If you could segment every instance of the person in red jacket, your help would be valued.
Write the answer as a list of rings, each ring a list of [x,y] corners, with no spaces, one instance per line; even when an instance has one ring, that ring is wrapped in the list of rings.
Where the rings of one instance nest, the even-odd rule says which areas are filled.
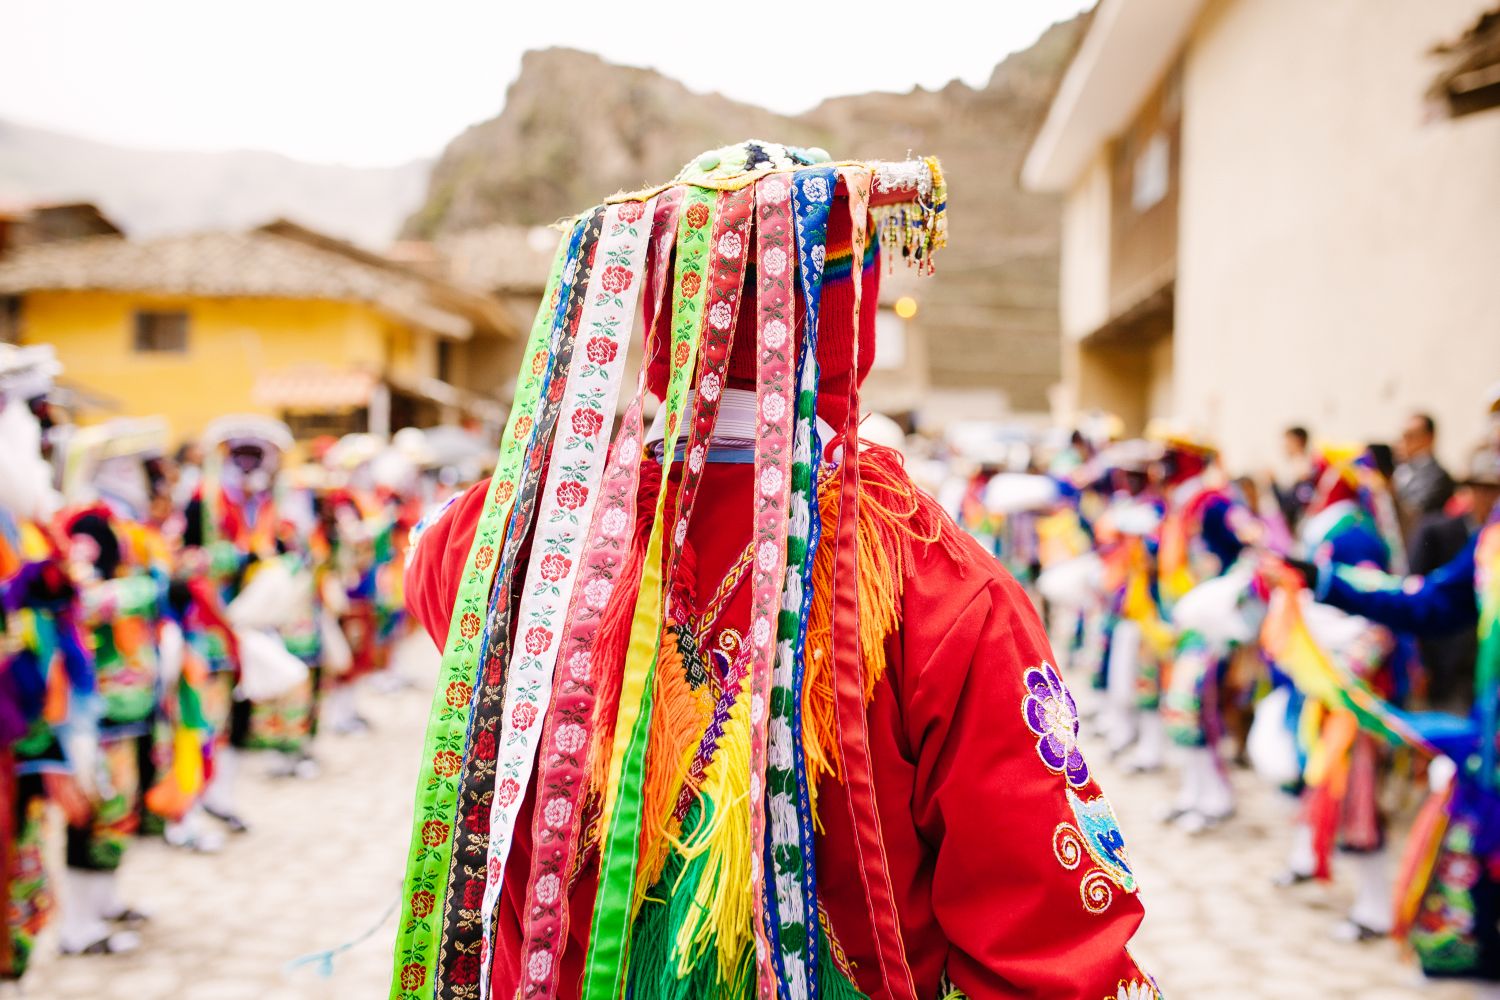
[[[897,452],[858,443],[858,385],[871,366],[881,246],[927,265],[943,234],[945,193],[937,162],[831,165],[820,152],[750,142],[700,156],[672,184],[582,215],[563,244],[524,366],[496,478],[467,491],[418,532],[406,578],[407,607],[446,652],[425,747],[392,997],[706,997],[861,997],[933,1000],[957,989],[968,996],[1154,1000],[1160,993],[1126,947],[1143,915],[1123,838],[1078,744],[1079,721],[1033,607],[1018,584],[909,481]],[[644,298],[649,362],[611,446],[604,448],[613,414],[594,392],[618,392],[613,318],[632,316],[637,294]],[[664,401],[648,433],[639,406],[645,394]]]

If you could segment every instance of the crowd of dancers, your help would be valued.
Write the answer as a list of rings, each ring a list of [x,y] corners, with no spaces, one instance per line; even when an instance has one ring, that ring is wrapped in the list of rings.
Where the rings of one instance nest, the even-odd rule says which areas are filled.
[[[1130,771],[1171,770],[1177,792],[1162,808],[1162,820],[1201,835],[1234,820],[1236,801],[1230,770],[1241,765],[1295,799],[1283,885],[1328,878],[1342,864],[1356,889],[1352,906],[1333,931],[1351,942],[1394,934],[1404,940],[1428,976],[1500,980],[1500,804],[1495,759],[1500,630],[1500,390],[1490,402],[1491,430],[1456,483],[1433,458],[1434,422],[1423,414],[1412,416],[1396,447],[1310,445],[1304,428],[1288,429],[1283,475],[1231,478],[1208,441],[1161,424],[1136,441],[1080,431],[1065,448],[1014,471],[991,464],[953,488],[948,502],[962,524],[1001,558],[1045,608],[1054,647],[1097,735]]]
[[[1175,770],[1176,792],[1162,820],[1203,836],[1235,818],[1234,766],[1243,766],[1298,800],[1283,881],[1289,886],[1347,868],[1357,893],[1335,933],[1351,941],[1398,934],[1430,975],[1500,980],[1500,792],[1495,761],[1500,634],[1500,393],[1495,394],[1492,429],[1457,483],[1432,458],[1433,421],[1414,416],[1395,451],[1379,446],[1311,446],[1300,427],[1287,431],[1287,465],[1280,477],[1229,477],[1208,441],[1163,425],[1132,441],[1093,427],[1022,471],[987,465],[946,497],[959,522],[997,555],[1045,608],[1055,651],[1101,740],[1134,771]],[[7,933],[0,937],[0,979],[21,978],[41,927],[54,920],[64,954],[113,953],[137,948],[140,913],[119,895],[117,876],[133,838],[155,835],[184,850],[212,851],[249,826],[234,793],[248,753],[264,752],[279,776],[316,778],[315,736],[363,728],[355,697],[361,680],[381,672],[403,620],[402,569],[408,535],[423,510],[452,493],[460,476],[440,473],[416,433],[384,443],[363,434],[316,441],[299,453],[286,426],[261,417],[222,417],[195,443],[170,452],[163,423],[126,419],[80,428],[57,420],[47,401],[58,367],[47,349],[0,346],[0,888],[7,905]],[[64,818],[63,864],[43,860],[49,811]]]
[[[315,738],[322,732],[355,732],[366,726],[355,700],[362,681],[380,674],[403,621],[401,571],[407,533],[421,508],[447,489],[417,431],[385,444],[364,434],[314,441],[297,463],[288,427],[263,417],[223,417],[198,440],[171,452],[162,421],[123,420],[73,427],[48,403],[57,367],[49,348],[0,345],[0,788],[0,897],[6,901],[6,933],[0,936],[0,982],[24,975],[38,932],[53,922],[64,954],[109,954],[139,947],[135,926],[146,916],[119,896],[117,876],[135,838],[158,835],[182,850],[212,851],[256,821],[240,812],[236,777],[255,751],[267,756],[275,775],[316,778]],[[62,864],[52,864],[45,846],[56,813],[65,827]]]

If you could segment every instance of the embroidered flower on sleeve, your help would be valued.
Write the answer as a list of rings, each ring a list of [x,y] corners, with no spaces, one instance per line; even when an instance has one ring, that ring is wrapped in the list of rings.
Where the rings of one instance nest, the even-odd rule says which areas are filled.
[[[1027,691],[1023,705],[1024,718],[1031,731],[1038,737],[1037,751],[1044,764],[1053,771],[1065,774],[1069,783],[1077,788],[1089,782],[1089,771],[1079,745],[1080,724],[1075,703],[1052,665],[1044,662],[1040,667],[1030,669],[1023,678]]]

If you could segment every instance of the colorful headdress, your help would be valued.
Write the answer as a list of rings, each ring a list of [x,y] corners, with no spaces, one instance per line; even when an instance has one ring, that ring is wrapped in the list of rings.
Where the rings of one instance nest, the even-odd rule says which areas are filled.
[[[838,562],[823,625],[841,638],[831,653],[842,759],[865,753],[865,681],[861,668],[860,536],[859,384],[872,359],[879,249],[926,270],[945,239],[946,190],[936,159],[894,163],[831,162],[824,152],[749,141],[698,156],[668,185],[616,197],[573,220],[562,241],[525,351],[513,407],[456,598],[425,748],[391,996],[403,1000],[487,996],[495,911],[523,801],[535,802],[520,965],[527,1000],[553,998],[568,922],[568,891],[584,846],[598,844],[600,873],[582,993],[587,1000],[616,1000],[628,979],[635,998],[658,997],[853,995],[820,934],[802,710],[815,558]],[[746,566],[752,607],[748,633],[730,665],[722,697],[695,709],[671,698],[682,654],[666,624],[668,589],[691,516],[723,392],[736,382],[755,391],[753,536]],[[659,489],[642,480],[643,410],[649,394],[662,398],[665,436]],[[630,335],[638,314],[646,318],[642,373],[611,443]],[[875,811],[869,772],[849,765],[843,773],[852,809]],[[894,904],[888,876],[865,887],[872,919],[893,927]],[[842,459],[832,468],[816,431],[819,413],[842,435]],[[657,489],[643,554],[632,549],[638,509]],[[623,636],[608,636],[608,610],[625,604]],[[669,885],[668,898],[641,908],[649,881]]]
[[[1389,485],[1380,474],[1368,449],[1360,444],[1320,444],[1314,452],[1311,470],[1315,481],[1315,491],[1299,531],[1304,546],[1311,552],[1329,545],[1332,561],[1352,564],[1369,563],[1404,573],[1405,565],[1394,501]]]

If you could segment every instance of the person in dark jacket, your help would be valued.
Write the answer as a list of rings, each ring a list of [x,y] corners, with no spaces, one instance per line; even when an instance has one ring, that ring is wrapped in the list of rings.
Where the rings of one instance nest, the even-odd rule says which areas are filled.
[[[1423,516],[1441,511],[1454,493],[1453,479],[1435,458],[1436,422],[1429,414],[1419,412],[1412,415],[1403,428],[1399,444],[1400,464],[1395,470],[1394,484],[1405,522],[1409,527],[1415,525]]]
[[[1468,513],[1466,521],[1471,527],[1467,540],[1455,557],[1426,575],[1392,579],[1386,586],[1368,587],[1330,564],[1316,567],[1306,573],[1312,580],[1318,600],[1392,628],[1419,636],[1440,635],[1478,625],[1479,611],[1476,584],[1476,550],[1483,532],[1496,528],[1497,503],[1500,499],[1500,449],[1485,447],[1475,453],[1468,477],[1459,485]]]

